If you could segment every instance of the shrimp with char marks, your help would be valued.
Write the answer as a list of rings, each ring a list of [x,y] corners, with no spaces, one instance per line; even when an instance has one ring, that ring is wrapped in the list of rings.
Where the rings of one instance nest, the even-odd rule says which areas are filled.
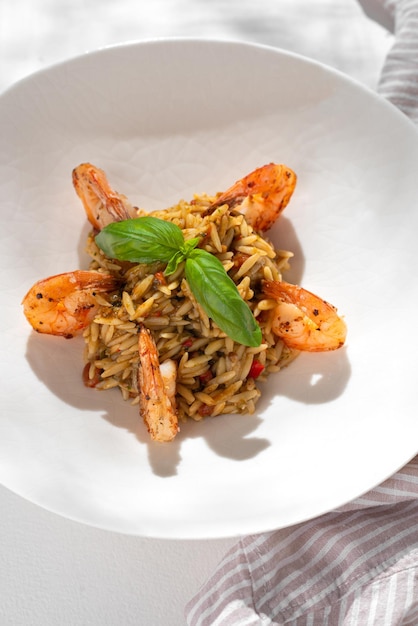
[[[256,169],[235,183],[227,190],[216,197],[210,208],[214,209],[225,204],[243,214],[250,225],[257,231],[268,231],[288,204],[296,185],[297,178],[293,170],[282,164],[271,163]]]
[[[38,332],[70,338],[89,325],[94,318],[100,306],[96,297],[97,293],[115,291],[118,287],[119,281],[115,276],[97,271],[89,271],[77,270],[72,272],[62,273],[36,282],[29,290],[22,301],[24,313],[31,326]]]
[[[177,366],[173,360],[169,359],[160,364],[157,348],[151,332],[142,324],[139,331],[138,346],[139,354],[138,377],[138,388],[140,389],[139,402],[140,411],[151,437],[154,441],[165,442],[171,441],[175,437],[179,430],[175,399],[176,387]]]
[[[345,344],[347,329],[345,321],[338,315],[335,307],[314,294],[298,286],[282,281],[265,281],[263,285],[263,292],[265,296],[276,301],[277,305],[271,311],[271,327],[274,334],[282,339],[288,347],[301,351],[318,352],[338,349]]]
[[[105,226],[110,223],[120,221],[137,217],[137,211],[130,203],[125,196],[114,191],[110,185],[104,171],[89,163],[82,163],[73,169],[72,176],[73,185],[77,194],[81,200],[86,212],[89,221],[95,229],[99,231]]]

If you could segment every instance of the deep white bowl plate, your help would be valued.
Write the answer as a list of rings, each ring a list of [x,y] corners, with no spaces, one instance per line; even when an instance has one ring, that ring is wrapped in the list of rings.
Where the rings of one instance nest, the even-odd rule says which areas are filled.
[[[2,273],[0,479],[5,486],[29,500],[70,519],[121,532],[163,538],[218,538],[270,530],[303,521],[346,503],[384,480],[418,452],[418,421],[416,415],[416,359],[418,339],[412,325],[418,304],[416,237],[418,230],[418,136],[412,124],[388,103],[341,74],[303,58],[278,50],[240,43],[180,40],[135,43],[106,49],[65,62],[23,80],[0,97],[0,184]],[[255,415],[223,417],[184,425],[177,439],[167,446],[151,443],[135,408],[124,402],[118,392],[97,392],[84,387],[81,379],[83,342],[79,339],[67,340],[32,333],[19,305],[28,288],[39,278],[86,266],[83,245],[88,230],[82,207],[71,186],[72,167],[88,160],[105,169],[113,186],[141,207],[152,209],[168,206],[197,192],[216,193],[259,165],[272,161],[287,163],[298,175],[297,190],[281,221],[270,232],[275,243],[296,252],[289,278],[334,303],[346,319],[349,331],[346,348],[331,354],[303,354],[286,370],[269,380]]]

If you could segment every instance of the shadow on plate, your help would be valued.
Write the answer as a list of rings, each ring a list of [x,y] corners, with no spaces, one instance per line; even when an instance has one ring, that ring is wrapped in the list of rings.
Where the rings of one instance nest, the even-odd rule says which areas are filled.
[[[294,362],[281,372],[275,393],[300,403],[309,404],[323,404],[333,401],[343,394],[351,375],[351,367],[346,346],[336,351],[317,353],[301,353]]]
[[[289,218],[281,215],[277,221],[267,233],[267,237],[272,241],[276,249],[282,249],[293,252],[293,256],[289,262],[289,268],[283,275],[283,279],[293,284],[302,285],[302,281],[305,265],[305,258],[302,247],[294,227]]]
[[[83,341],[80,337],[70,340],[32,333],[28,340],[26,358],[37,377],[56,397],[81,412],[92,412],[98,414],[109,423],[134,435],[141,444],[147,445],[149,462],[154,474],[161,477],[176,476],[181,460],[181,448],[184,440],[202,438],[215,454],[238,462],[256,457],[272,444],[269,440],[255,435],[256,430],[263,422],[263,415],[278,396],[287,397],[300,403],[313,404],[329,402],[342,394],[350,375],[350,368],[346,350],[323,354],[302,354],[276,377],[272,375],[267,383],[262,383],[262,395],[255,415],[229,415],[206,419],[200,422],[190,421],[181,425],[181,431],[176,439],[168,444],[160,444],[150,441],[146,428],[138,413],[138,409],[123,401],[118,390],[111,390],[105,393],[86,388],[82,381],[82,361]]]
[[[261,419],[255,416],[228,416],[202,422],[193,422],[182,424],[179,436],[169,444],[159,444],[151,441],[145,426],[138,413],[138,409],[123,400],[118,389],[101,392],[85,387],[82,381],[82,362],[83,340],[79,337],[71,340],[33,333],[29,337],[27,345],[26,358],[31,368],[38,378],[56,397],[81,412],[91,412],[100,414],[102,418],[115,426],[133,434],[141,444],[147,445],[150,464],[154,474],[161,476],[171,476],[176,474],[181,460],[180,450],[182,442],[186,439],[203,437],[208,445],[216,454],[239,461],[254,457],[269,445],[269,441],[249,436],[260,425]],[[220,420],[223,428],[219,429]]]

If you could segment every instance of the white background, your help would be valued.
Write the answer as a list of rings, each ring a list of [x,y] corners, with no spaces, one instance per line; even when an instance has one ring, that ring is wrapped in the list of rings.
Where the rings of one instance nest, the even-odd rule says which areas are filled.
[[[197,541],[163,541],[121,535],[88,527],[59,517],[25,501],[4,488],[0,488],[0,622],[2,626],[111,626],[115,625],[178,626],[184,624],[183,607],[235,540]],[[196,36],[245,40],[279,47],[306,55],[339,69],[375,89],[384,58],[393,40],[383,28],[367,18],[355,0],[155,0],[119,0],[115,2],[91,0],[2,0],[0,6],[0,91],[32,72],[81,53],[116,43],[167,36]]]

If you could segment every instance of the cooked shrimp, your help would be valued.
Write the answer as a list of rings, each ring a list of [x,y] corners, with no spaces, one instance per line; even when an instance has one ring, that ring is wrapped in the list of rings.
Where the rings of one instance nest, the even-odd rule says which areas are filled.
[[[226,204],[244,214],[249,224],[257,231],[266,231],[272,226],[287,205],[293,193],[296,183],[296,174],[286,165],[270,163],[257,169],[238,181],[227,190],[219,195],[211,206],[213,208]]]
[[[136,209],[131,205],[125,196],[117,193],[110,186],[104,171],[89,163],[82,163],[73,170],[72,175],[73,184],[77,194],[83,203],[88,219],[95,229],[100,231],[105,226],[110,223],[136,217],[137,215]]]
[[[139,352],[138,381],[140,411],[152,439],[159,442],[167,442],[172,440],[179,430],[175,399],[177,367],[174,361],[168,360],[160,365],[157,348],[151,333],[146,327],[141,325],[138,340]]]
[[[275,335],[279,336],[288,347],[303,351],[317,352],[338,349],[345,343],[347,329],[344,320],[338,315],[335,307],[308,291],[298,286],[284,282],[272,281],[265,281],[262,292],[268,297],[277,301],[277,306],[271,310],[272,331]]]
[[[85,271],[77,270],[72,272],[64,273],[40,280],[33,285],[23,299],[24,314],[36,332],[62,336],[70,338],[80,330],[88,326],[94,317],[99,307],[95,296],[95,292],[109,292],[117,289],[118,281],[114,276],[95,271]]]

